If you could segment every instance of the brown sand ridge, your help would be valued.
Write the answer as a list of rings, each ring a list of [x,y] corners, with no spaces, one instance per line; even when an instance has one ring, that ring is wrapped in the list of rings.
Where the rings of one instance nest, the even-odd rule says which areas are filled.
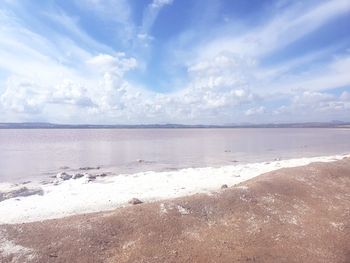
[[[304,167],[283,169],[260,176],[234,187],[229,188],[210,195],[199,194],[193,196],[121,208],[114,211],[80,215],[59,219],[33,223],[0,226],[0,262],[160,262],[350,262],[350,158],[332,163],[315,163]]]

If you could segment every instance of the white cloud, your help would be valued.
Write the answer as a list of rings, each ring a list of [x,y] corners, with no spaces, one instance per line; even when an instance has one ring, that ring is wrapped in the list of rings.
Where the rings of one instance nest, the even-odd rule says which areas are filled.
[[[265,113],[265,107],[261,106],[258,107],[252,108],[251,108],[245,111],[245,115],[249,116],[256,115],[260,115],[264,113]]]
[[[350,102],[342,97],[346,92],[338,96],[322,92],[308,91],[301,91],[299,90],[290,95],[291,101],[289,104],[281,106],[276,110],[274,110],[274,114],[276,115],[279,120],[288,118],[289,121],[328,121],[334,119],[345,119],[349,116],[350,112]]]
[[[93,107],[95,106],[92,100],[89,96],[88,92],[86,88],[75,83],[69,80],[64,80],[63,82],[58,85],[57,84],[51,94],[47,97],[46,102],[46,103],[59,104],[68,104],[73,105],[84,108],[85,107]]]
[[[173,0],[152,0],[154,1],[150,4],[152,8],[160,8],[166,5],[169,5],[173,3]]]
[[[141,27],[141,33],[144,34],[148,34],[153,25],[156,20],[159,13],[163,7],[167,5],[171,5],[173,2],[173,0],[153,0],[148,6],[145,11],[143,15],[143,19]]]
[[[342,94],[340,95],[340,99],[343,101],[349,101],[350,103],[350,92],[347,92],[346,91],[342,92]]]
[[[137,62],[135,58],[127,58],[125,54],[126,53],[118,53],[114,56],[107,54],[100,54],[91,58],[87,61],[87,63],[94,66],[97,71],[104,72],[113,72],[119,75],[123,75],[124,73],[137,67]]]
[[[62,12],[58,11],[54,13],[53,12],[45,13],[48,19],[49,19],[56,23],[66,30],[73,39],[76,39],[76,42],[80,43],[90,49],[97,50],[105,52],[112,52],[111,48],[97,41],[90,36],[84,31],[80,29],[79,25],[79,19],[77,18],[71,17]],[[59,44],[65,45],[74,42],[66,37],[64,39],[63,37],[64,43]],[[77,44],[74,43],[72,46],[76,48]],[[79,51],[84,54],[86,52],[83,50]]]
[[[335,96],[328,94],[319,92],[305,91],[300,94],[295,95],[292,100],[294,105],[301,108],[304,107],[310,108],[311,107],[317,107],[321,104],[326,102],[327,103],[335,99]]]
[[[350,2],[346,0],[336,0],[332,1],[325,1],[320,4],[311,7],[307,9],[300,9],[300,5],[295,5],[288,8],[287,11],[281,11],[271,20],[263,26],[253,29],[242,35],[232,37],[232,34],[217,38],[200,47],[196,47],[198,56],[200,58],[212,56],[223,51],[228,51],[239,54],[243,54],[249,56],[259,57],[268,54],[284,47],[309,33],[314,31],[331,20],[343,14],[350,12]]]
[[[101,17],[103,19],[109,19],[114,20],[119,23],[125,25],[130,25],[131,23],[130,17],[131,13],[131,9],[127,0],[74,0],[81,8],[87,9]]]
[[[44,102],[47,95],[36,92],[36,87],[34,83],[23,81],[19,81],[11,77],[7,82],[5,91],[1,94],[0,99],[0,103],[5,111],[10,111],[18,113],[35,114],[40,113]]]
[[[133,39],[136,31],[135,26],[132,20],[132,10],[130,6],[130,1],[126,0],[74,0],[80,8],[90,11],[92,15],[95,15],[103,21],[111,21],[115,23],[113,26],[115,29],[115,36],[110,36],[124,42],[124,44],[128,44],[128,41]]]
[[[319,91],[328,90],[345,86],[350,85],[350,74],[347,72],[350,67],[350,54],[344,54],[340,56],[332,60],[332,59],[326,63],[321,63],[322,67],[313,67],[301,73],[294,73],[284,74],[285,78],[276,79],[272,78],[267,80],[272,84],[264,89],[266,91],[274,92],[278,91],[289,92],[296,89],[306,89],[314,91]]]
[[[3,114],[0,121],[25,114],[35,120],[42,120],[62,122],[121,123],[144,123],[167,122],[192,123],[232,123],[260,117],[283,120],[287,116],[297,120],[308,118],[318,119],[349,116],[350,104],[350,94],[345,91],[339,96],[328,94],[326,90],[350,84],[350,58],[349,54],[342,54],[325,62],[318,67],[311,67],[300,72],[293,72],[294,67],[314,60],[326,52],[322,51],[268,69],[260,65],[261,57],[290,43],[321,26],[331,19],[350,9],[346,1],[338,0],[323,3],[302,13],[298,8],[291,8],[288,12],[280,14],[263,26],[241,36],[215,38],[202,48],[196,45],[187,50],[181,50],[180,64],[187,69],[186,84],[179,90],[169,93],[152,92],[129,81],[127,77],[135,70],[142,68],[143,62],[123,52],[117,52],[93,39],[80,29],[77,20],[62,13],[48,15],[68,33],[53,32],[49,38],[31,29],[19,18],[8,12],[0,12],[0,68],[8,80],[4,87],[0,87],[0,105]],[[90,10],[111,19],[126,7],[127,13],[119,18],[118,23],[130,24],[130,10],[125,1],[112,1],[87,0],[78,2],[87,4]],[[141,30],[135,37],[147,44],[152,44],[152,38],[149,33],[161,9],[174,1],[167,0],[154,0],[146,9]],[[262,101],[271,103],[278,95],[285,100],[284,104],[271,109],[261,105]],[[114,4],[118,5],[117,9],[112,8]],[[326,53],[332,54],[332,48]],[[169,63],[174,62],[168,57]]]

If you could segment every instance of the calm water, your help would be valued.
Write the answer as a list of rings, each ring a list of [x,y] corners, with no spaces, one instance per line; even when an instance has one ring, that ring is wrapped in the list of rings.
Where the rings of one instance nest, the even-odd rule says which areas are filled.
[[[240,162],[251,162],[272,160],[276,158],[310,157],[350,152],[350,129],[108,129],[104,130],[100,129],[65,129],[36,129],[32,130],[18,129],[0,130],[0,182],[7,181],[41,180],[60,171],[65,167],[76,169],[83,167],[101,166],[104,170],[116,173],[131,173],[139,171],[155,170],[159,171],[189,167],[220,166]]]

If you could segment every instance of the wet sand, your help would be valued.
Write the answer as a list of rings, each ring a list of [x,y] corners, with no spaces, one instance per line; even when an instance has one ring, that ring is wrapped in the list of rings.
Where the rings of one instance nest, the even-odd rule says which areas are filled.
[[[113,211],[79,215],[64,218],[31,223],[0,226],[0,262],[350,262],[350,158],[330,163],[315,163],[302,167],[281,169],[259,176],[233,187],[221,190],[209,195],[202,194],[121,208]]]

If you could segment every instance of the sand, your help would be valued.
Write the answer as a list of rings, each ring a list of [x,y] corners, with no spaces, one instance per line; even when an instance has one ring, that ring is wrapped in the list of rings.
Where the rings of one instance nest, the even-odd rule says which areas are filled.
[[[63,218],[23,224],[0,225],[0,262],[7,262],[350,262],[350,158],[335,162],[325,163],[314,163],[307,166],[281,169],[258,176],[226,189],[184,197],[164,200],[120,208],[111,211],[79,215]]]

